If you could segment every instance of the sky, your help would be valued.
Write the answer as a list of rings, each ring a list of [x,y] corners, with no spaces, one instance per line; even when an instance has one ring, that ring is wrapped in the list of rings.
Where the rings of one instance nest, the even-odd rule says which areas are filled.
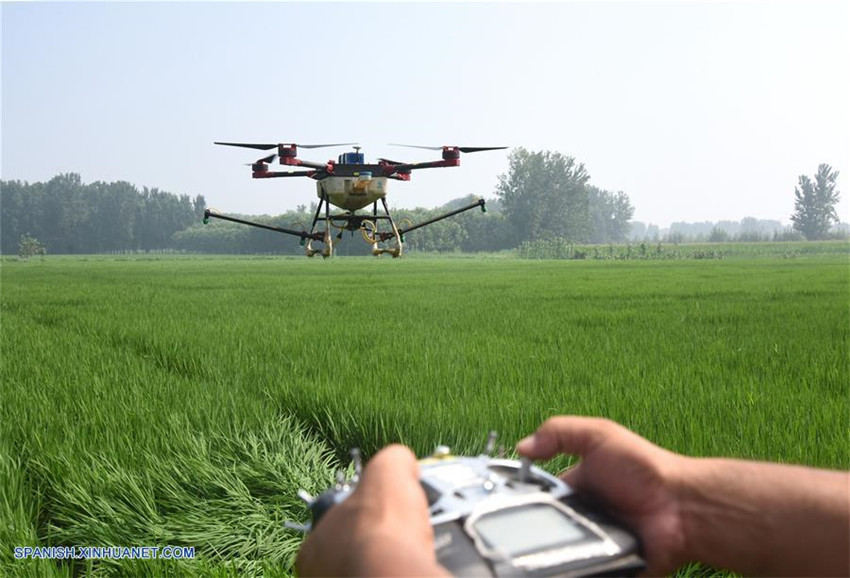
[[[813,175],[822,162],[839,171],[839,218],[850,222],[850,5],[846,0],[767,1],[729,2],[457,3],[82,3],[2,2],[1,176],[3,180],[46,181],[59,173],[79,172],[84,182],[122,180],[179,194],[204,195],[209,206],[228,213],[273,214],[317,201],[314,181],[307,179],[252,180],[247,163],[263,155],[250,150],[216,146],[213,141],[324,143],[358,141],[367,157],[422,162],[439,158],[439,152],[393,147],[387,143],[522,147],[534,151],[557,151],[584,164],[595,187],[627,193],[635,208],[634,219],[666,227],[672,222],[735,220],[750,216],[790,223],[798,175]],[[468,194],[494,198],[499,175],[507,172],[510,149],[463,155],[461,167],[416,171],[410,183],[392,182],[388,198],[391,207],[434,207]],[[299,150],[301,158],[326,162],[345,149]]]

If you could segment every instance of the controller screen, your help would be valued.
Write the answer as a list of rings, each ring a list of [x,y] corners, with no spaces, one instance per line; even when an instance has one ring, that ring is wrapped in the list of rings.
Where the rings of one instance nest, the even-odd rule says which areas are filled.
[[[482,516],[475,524],[476,531],[489,548],[495,549],[513,558],[523,554],[563,547],[569,544],[595,537],[561,511],[544,503],[496,511]]]

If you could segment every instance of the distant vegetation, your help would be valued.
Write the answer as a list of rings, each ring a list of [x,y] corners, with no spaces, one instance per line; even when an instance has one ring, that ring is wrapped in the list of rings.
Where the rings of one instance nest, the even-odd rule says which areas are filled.
[[[839,193],[836,189],[836,182],[839,173],[826,164],[821,164],[813,180],[804,174],[799,177],[799,186],[795,188],[795,210],[791,218],[794,223],[794,229],[799,231],[809,240],[820,240],[828,237],[831,226],[839,220],[835,208],[839,200]]]
[[[779,221],[757,219],[753,217],[746,217],[740,221],[723,220],[716,222],[673,222],[668,229],[661,229],[656,225],[635,221],[630,222],[629,242],[642,241],[673,243],[743,243],[801,241],[806,240],[805,235],[792,226],[784,225]],[[827,232],[822,235],[822,240],[838,240],[850,238],[850,223],[839,223],[831,226]]]
[[[129,183],[120,181],[111,183],[98,182],[83,184],[79,174],[58,175],[46,183],[23,183],[19,181],[0,181],[0,251],[5,254],[17,254],[22,239],[29,238],[41,243],[49,254],[80,254],[157,251],[174,248],[172,236],[201,219],[205,208],[204,198],[200,195],[192,199],[187,195],[177,195],[147,187],[140,189]]]
[[[843,240],[812,242],[805,241],[787,242],[779,242],[681,243],[643,242],[631,244],[583,245],[569,243],[561,239],[548,239],[524,243],[517,249],[516,254],[520,259],[589,260],[666,260],[689,259],[722,259],[726,257],[779,257],[789,259],[807,255],[850,255],[850,242]]]
[[[835,207],[840,197],[840,192],[836,190],[836,182],[839,173],[826,164],[820,164],[814,179],[802,174],[794,190],[795,202],[794,212],[790,217],[793,225],[785,226],[776,220],[763,220],[747,217],[739,221],[700,222],[696,223],[674,222],[668,230],[662,231],[655,225],[632,221],[628,237],[633,241],[662,241],[670,243],[699,242],[719,243],[734,242],[799,241],[850,239],[850,223],[840,223]]]
[[[580,245],[713,243],[847,239],[850,235],[850,225],[837,225],[835,181],[838,173],[822,164],[813,180],[801,175],[792,227],[751,217],[738,221],[692,223],[674,222],[668,230],[633,220],[634,208],[625,192],[611,192],[590,184],[590,176],[584,165],[555,151],[532,152],[519,148],[510,153],[508,171],[500,177],[494,199],[489,199],[487,216],[473,210],[410,233],[405,240],[406,252],[494,252],[518,249],[520,254],[565,254],[562,248]],[[258,254],[304,254],[296,238],[224,221],[200,223],[207,203],[201,194],[193,198],[121,182],[83,184],[78,174],[63,174],[45,183],[0,182],[0,253],[15,254],[23,247],[41,246],[41,254],[167,252]],[[276,216],[241,215],[255,221],[287,228],[309,228],[317,204],[313,203]],[[420,222],[471,202],[469,195],[434,209],[395,210],[394,216],[399,224]],[[334,251],[340,255],[368,255],[370,248],[358,232],[341,234]],[[645,249],[637,249],[643,258],[651,254]]]

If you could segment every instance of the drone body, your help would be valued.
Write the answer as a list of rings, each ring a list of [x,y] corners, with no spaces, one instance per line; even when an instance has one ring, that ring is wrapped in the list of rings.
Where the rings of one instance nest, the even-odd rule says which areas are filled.
[[[364,155],[359,152],[359,147],[355,147],[356,152],[350,152],[341,154],[337,163],[332,167],[333,175],[322,178],[316,184],[318,196],[320,200],[324,198],[333,206],[349,211],[356,211],[385,198],[387,191],[388,177],[382,175],[380,165],[369,165],[364,163]]]
[[[354,146],[354,151],[340,154],[337,161],[330,160],[323,164],[297,158],[297,148],[314,148],[355,145],[355,143],[343,143],[314,145],[216,142],[215,144],[263,150],[277,149],[277,152],[251,163],[253,178],[307,177],[316,180],[317,195],[320,200],[309,231],[300,231],[276,227],[227,216],[210,210],[206,210],[204,222],[211,218],[218,218],[301,237],[302,244],[306,243],[306,254],[311,257],[319,252],[324,257],[332,257],[334,240],[330,228],[340,229],[335,241],[340,240],[344,231],[360,231],[364,239],[372,245],[372,253],[377,256],[387,252],[394,257],[401,256],[405,233],[476,207],[486,210],[482,200],[421,223],[404,228],[398,228],[390,213],[386,200],[390,180],[409,181],[412,170],[459,166],[461,153],[503,149],[508,147],[420,147],[412,145],[398,145],[442,151],[442,160],[418,163],[404,163],[381,158],[377,164],[367,164],[359,146]],[[283,166],[298,167],[303,170],[273,171],[268,168],[277,158]],[[330,214],[330,206],[342,209],[342,213]],[[372,205],[371,214],[356,212]],[[314,242],[322,244],[322,249],[312,247]],[[382,204],[383,214],[379,214],[378,203]]]

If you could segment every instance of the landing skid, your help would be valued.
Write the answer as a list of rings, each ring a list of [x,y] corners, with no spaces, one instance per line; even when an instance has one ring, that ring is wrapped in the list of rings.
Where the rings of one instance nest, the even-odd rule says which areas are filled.
[[[333,256],[333,240],[330,233],[331,222],[329,213],[330,209],[330,205],[326,197],[321,197],[320,201],[313,219],[310,231],[311,236],[307,242],[305,251],[308,257],[312,257],[320,253],[324,259]],[[319,249],[314,249],[312,244],[316,237],[311,235],[321,235],[318,240],[323,244],[323,248]],[[319,220],[325,221],[325,227],[323,231],[316,231],[316,226]],[[320,217],[323,204],[325,209],[325,217]]]

